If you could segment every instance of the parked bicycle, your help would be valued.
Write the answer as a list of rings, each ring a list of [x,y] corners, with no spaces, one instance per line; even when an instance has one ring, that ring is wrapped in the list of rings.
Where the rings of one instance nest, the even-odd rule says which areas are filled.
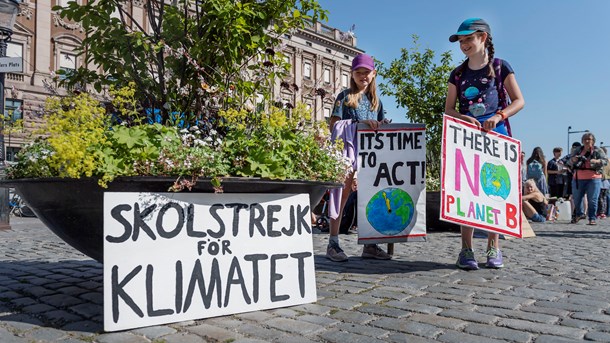
[[[17,192],[13,188],[9,188],[9,199],[10,215],[13,215],[21,217],[37,217],[34,213],[25,202]]]

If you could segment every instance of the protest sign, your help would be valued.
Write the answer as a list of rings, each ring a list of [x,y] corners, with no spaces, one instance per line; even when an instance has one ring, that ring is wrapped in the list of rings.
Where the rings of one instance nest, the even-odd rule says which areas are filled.
[[[440,219],[497,233],[518,237],[522,237],[520,154],[520,141],[491,131],[484,131],[470,123],[445,115],[443,121],[441,192],[441,210]]]
[[[111,331],[294,305],[317,301],[310,219],[310,203],[308,194],[217,194],[173,193],[117,193],[107,192],[104,196],[104,330]]]
[[[426,203],[425,173],[426,147],[425,125],[419,124],[387,124],[375,131],[365,124],[359,124],[357,137],[358,143],[358,244],[387,243],[410,241],[424,241],[426,236],[426,217],[425,213]]]

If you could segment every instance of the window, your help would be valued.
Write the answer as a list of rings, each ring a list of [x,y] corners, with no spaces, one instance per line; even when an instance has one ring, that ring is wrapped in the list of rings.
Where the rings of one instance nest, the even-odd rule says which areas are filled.
[[[5,157],[7,161],[16,162],[15,156],[21,149],[18,147],[7,147],[6,152],[6,157]]]
[[[329,83],[331,82],[330,69],[325,67],[323,75],[323,79],[325,83]]]
[[[331,109],[327,107],[325,107],[324,110],[324,116],[325,118],[329,118],[331,113]]]
[[[75,54],[63,53],[64,52],[60,53],[60,60],[59,62],[60,70],[64,70],[64,74],[60,75],[60,79],[65,79],[66,75],[70,74],[76,70],[76,65],[77,57]]]
[[[312,74],[311,65],[309,62],[305,62],[303,68],[303,77],[307,79],[311,79]]]
[[[23,119],[22,107],[23,103],[21,100],[8,98],[5,101],[5,105],[4,112],[5,118],[10,118],[10,122],[15,122],[17,120]]]
[[[341,77],[341,84],[343,88],[349,88],[349,78],[348,74],[344,73],[343,73]]]
[[[9,57],[23,57],[23,44],[10,42],[7,45],[7,52],[6,56]]]
[[[264,110],[265,104],[265,100],[263,95],[261,94],[256,94],[255,103],[256,101],[256,106],[255,106],[257,114],[258,113],[262,113]]]

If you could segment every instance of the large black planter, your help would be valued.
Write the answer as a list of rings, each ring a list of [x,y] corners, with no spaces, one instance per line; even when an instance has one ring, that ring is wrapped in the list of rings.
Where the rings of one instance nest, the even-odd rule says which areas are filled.
[[[103,258],[103,192],[166,192],[176,179],[165,177],[129,177],[119,178],[109,184],[107,189],[100,187],[95,179],[88,178],[78,179],[55,178],[6,180],[0,181],[0,187],[15,187],[31,208],[44,224],[68,244],[95,260],[102,262]],[[252,178],[223,178],[222,185],[225,193],[306,193],[310,195],[311,204],[315,206],[321,199],[327,189],[343,186],[337,183],[294,180],[287,181]],[[213,193],[214,191],[209,179],[200,179],[190,192],[203,193]]]
[[[433,192],[426,192],[426,223],[427,231],[460,231],[460,226],[456,224],[440,220],[440,208],[441,202],[440,191]]]

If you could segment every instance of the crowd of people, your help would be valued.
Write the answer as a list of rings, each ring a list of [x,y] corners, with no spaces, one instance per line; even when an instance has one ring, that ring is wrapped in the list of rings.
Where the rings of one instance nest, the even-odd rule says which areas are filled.
[[[525,102],[515,77],[514,70],[508,62],[496,57],[490,27],[486,21],[480,18],[470,18],[461,23],[457,31],[449,37],[449,42],[458,42],[466,58],[464,62],[452,71],[448,79],[445,114],[466,121],[485,131],[493,131],[499,134],[512,136],[508,118],[518,113],[524,106]],[[548,203],[559,198],[572,199],[573,207],[572,224],[587,218],[590,225],[595,225],[597,220],[608,215],[607,203],[610,173],[605,150],[595,146],[594,134],[588,133],[582,136],[582,142],[575,144],[570,152],[562,158],[562,148],[553,149],[553,158],[547,161],[541,148],[536,147],[528,159],[522,151],[521,157],[523,188],[523,211],[527,218],[534,222],[544,222],[547,215]],[[332,139],[343,139],[345,156],[352,159],[353,171],[357,169],[354,151],[357,123],[363,123],[376,130],[387,121],[377,92],[375,63],[371,56],[361,53],[353,61],[349,88],[337,95],[330,122],[333,133]],[[346,200],[355,180],[353,172],[346,177],[344,188],[331,191],[329,202],[330,234],[326,257],[335,262],[344,262],[349,259],[339,244],[339,227]],[[461,225],[461,245],[456,264],[458,268],[469,270],[480,269],[473,246],[473,227]],[[502,268],[504,264],[499,244],[499,234],[488,231],[485,268]],[[392,257],[375,244],[370,244],[363,247],[362,257],[387,260]]]
[[[484,130],[496,132],[503,135],[511,135],[508,119],[523,108],[524,100],[510,64],[506,61],[495,57],[495,50],[491,34],[491,29],[487,22],[480,18],[471,18],[462,22],[457,31],[449,37],[449,42],[459,42],[460,48],[466,58],[464,62],[451,72],[447,85],[447,94],[445,106],[445,114],[468,122]],[[333,139],[342,139],[346,148],[344,152],[345,156],[353,156],[349,149],[353,144],[356,123],[364,123],[373,129],[378,129],[386,121],[380,100],[376,90],[376,71],[373,57],[361,53],[353,61],[349,88],[338,94],[332,114],[330,124],[333,129]],[[348,261],[348,257],[340,247],[338,235],[340,221],[348,193],[353,181],[353,174],[349,174],[343,189],[332,191],[330,198],[330,234],[326,257],[333,261],[340,262]],[[461,247],[456,264],[460,268],[470,270],[480,269],[473,248],[473,227],[461,226]],[[489,268],[502,268],[504,264],[497,233],[489,233],[485,252],[486,260],[485,266]],[[375,244],[363,246],[362,258],[388,259],[392,257]],[[353,161],[354,170],[358,165]]]
[[[598,219],[604,219],[609,215],[609,211],[610,165],[608,164],[607,151],[605,147],[599,147],[595,145],[595,137],[593,133],[587,132],[582,137],[580,142],[574,142],[569,153],[562,157],[562,148],[558,147],[553,149],[553,158],[546,162],[541,147],[536,147],[529,158],[525,159],[524,153],[522,153],[522,178],[524,182],[524,211],[528,219],[534,222],[545,222],[546,209],[540,216],[525,211],[525,204],[531,198],[527,192],[541,193],[548,200],[553,201],[562,198],[570,201],[573,210],[571,222],[576,223],[586,218],[589,225],[596,225]],[[536,184],[534,189],[528,184],[529,180]]]

